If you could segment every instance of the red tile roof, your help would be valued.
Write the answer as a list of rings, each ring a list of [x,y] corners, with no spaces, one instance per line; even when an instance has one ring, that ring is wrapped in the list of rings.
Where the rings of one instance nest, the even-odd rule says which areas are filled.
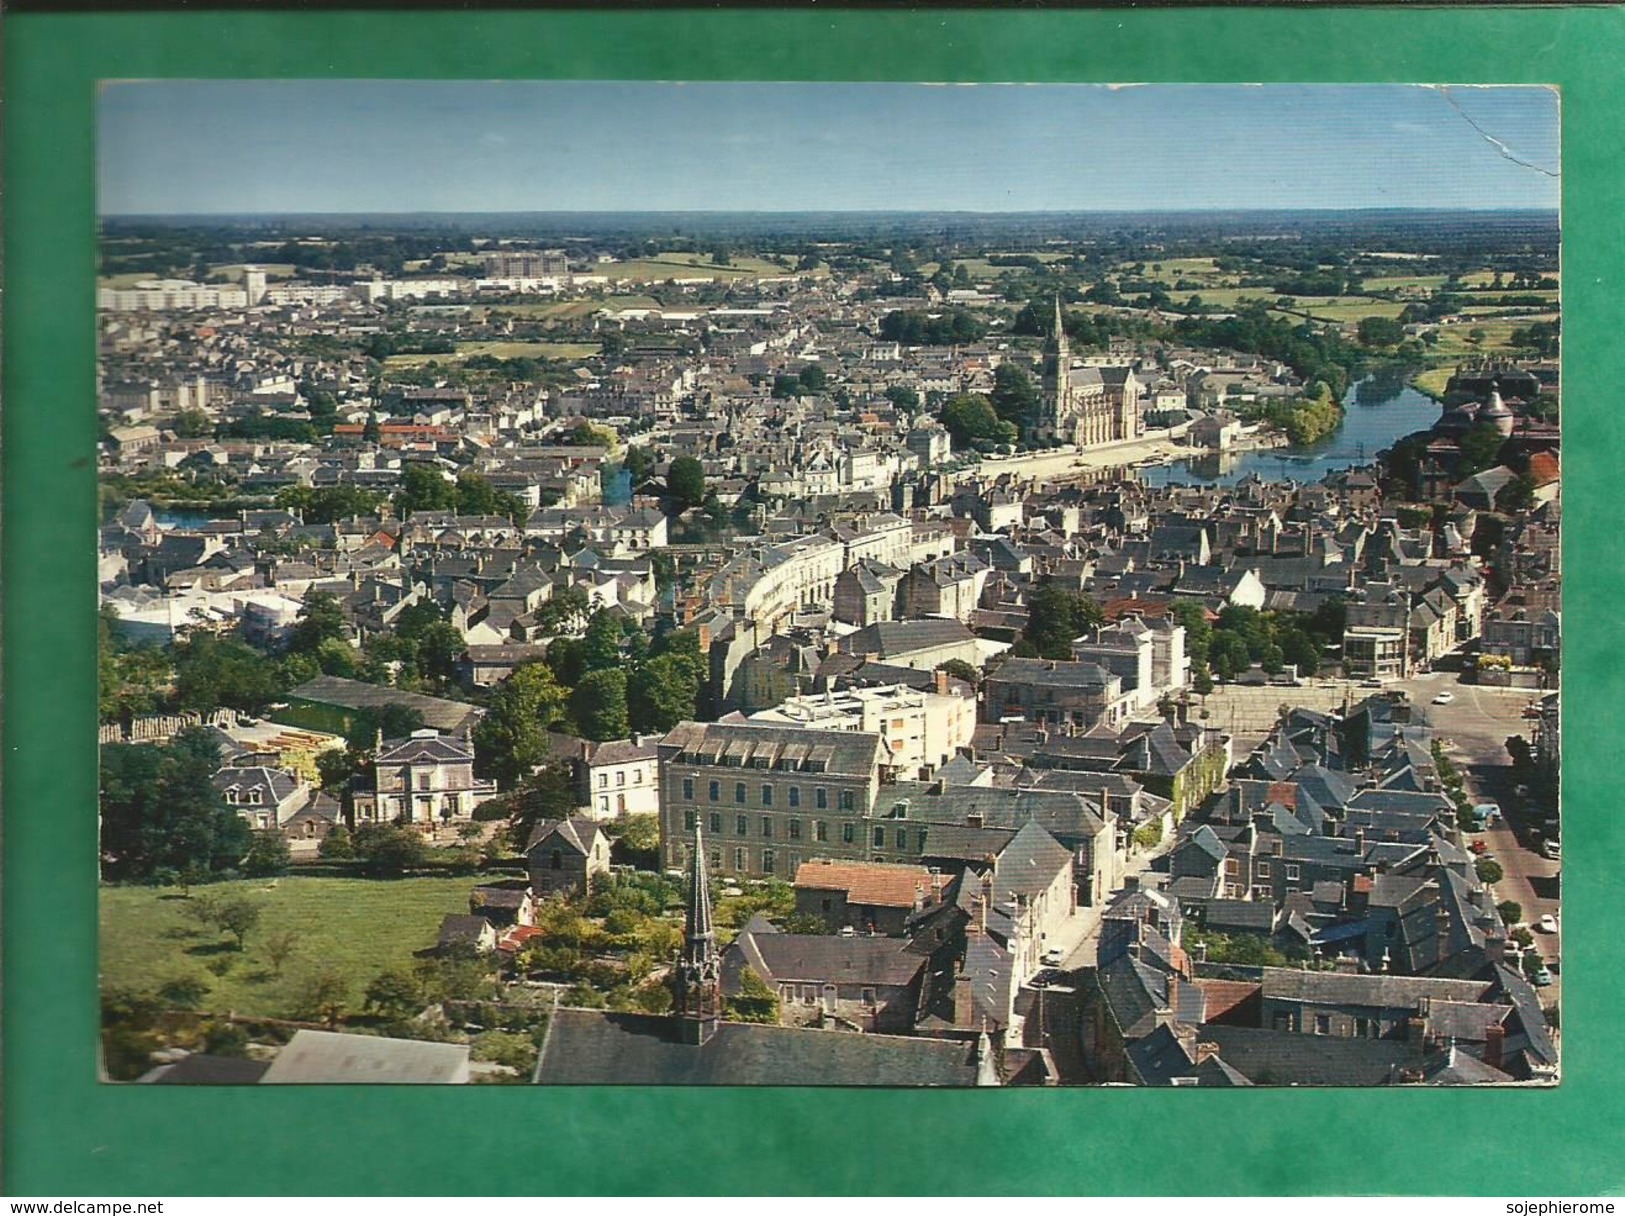
[[[795,876],[795,886],[802,889],[844,891],[849,903],[864,906],[913,908],[917,901],[946,883],[946,875],[932,875],[925,867],[877,863],[814,861],[801,864]]]

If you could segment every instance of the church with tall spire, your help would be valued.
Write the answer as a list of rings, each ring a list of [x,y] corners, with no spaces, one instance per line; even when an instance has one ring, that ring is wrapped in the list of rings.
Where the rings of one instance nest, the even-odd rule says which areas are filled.
[[[721,960],[715,933],[701,828],[697,822],[691,856],[684,943],[680,960],[672,972],[672,989],[674,1014],[682,1041],[691,1044],[704,1044],[715,1034],[722,1013]]]
[[[1141,385],[1130,366],[1093,363],[1078,364],[1072,353],[1060,301],[1056,295],[1051,333],[1047,337],[1043,355],[1040,411],[1029,437],[1041,444],[1071,444],[1081,448],[1134,439],[1143,433],[1143,416],[1139,403]]]

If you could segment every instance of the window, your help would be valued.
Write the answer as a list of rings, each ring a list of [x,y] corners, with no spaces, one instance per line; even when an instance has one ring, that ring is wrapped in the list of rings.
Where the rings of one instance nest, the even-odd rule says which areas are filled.
[[[1369,1021],[1365,1018],[1357,1018],[1355,1021],[1355,1028],[1356,1036],[1362,1038],[1369,1037]]]
[[[808,1005],[813,1005],[817,1003],[817,999],[818,991],[816,986],[807,985],[802,988],[802,1003]]]
[[[685,777],[682,783],[683,798],[687,800],[694,800],[694,779],[691,777]]]
[[[692,831],[696,828],[697,818],[696,812],[687,809],[684,813],[684,826],[686,830]]]
[[[899,827],[896,831],[896,847],[900,850],[906,850],[907,846],[907,830]]]
[[[641,784],[642,782],[643,771],[640,769],[636,769],[633,774],[633,784]]]
[[[616,783],[617,787],[624,787],[626,783],[626,775],[623,769],[616,772]]]
[[[1236,858],[1232,857],[1225,860],[1225,873],[1230,876],[1236,876],[1239,872],[1239,863]]]
[[[875,988],[863,988],[861,991],[861,1002],[864,1007],[872,1009],[877,1005]]]
[[[748,869],[747,850],[743,848],[736,848],[734,851],[734,869],[738,872],[743,872]]]
[[[843,843],[852,844],[855,840],[855,825],[851,823],[846,823],[842,825],[842,837]]]
[[[234,788],[226,791],[225,796],[226,803],[230,805],[237,805],[239,801],[239,795],[237,790]]]
[[[736,782],[734,790],[734,801],[738,804],[744,804],[746,801],[746,785],[742,782]]]
[[[769,807],[773,805],[773,786],[765,784],[761,788],[761,805],[765,807]]]
[[[814,821],[814,832],[815,840],[822,842],[827,842],[828,838],[828,826],[826,821]]]
[[[764,874],[770,875],[775,873],[775,855],[773,850],[769,849],[764,849],[762,853],[762,870]]]
[[[790,839],[798,841],[801,837],[801,821],[798,819],[790,819],[788,827],[788,834]]]
[[[791,786],[788,790],[788,805],[791,807],[800,807],[800,788],[797,786]]]
[[[609,801],[607,795],[606,795],[599,798],[599,807],[600,811],[607,814],[609,810]]]
[[[855,805],[855,796],[853,791],[847,790],[843,790],[840,794],[840,809],[846,811],[853,810]]]
[[[770,816],[762,816],[760,820],[762,838],[770,839],[773,835],[773,822]]]
[[[1269,878],[1271,875],[1271,870],[1270,863],[1266,860],[1260,859],[1257,863],[1257,875],[1261,878]]]
[[[885,846],[885,830],[882,826],[873,828],[874,847],[881,848]]]
[[[627,810],[626,794],[616,794],[617,814],[624,816]]]
[[[608,773],[599,773],[598,784],[600,789],[607,788],[608,784]]]
[[[261,791],[257,788],[251,788],[248,792],[248,802],[252,805],[259,805],[261,801]]]
[[[827,809],[828,803],[828,790],[822,787],[815,789],[815,805],[817,809]]]
[[[1320,1014],[1314,1015],[1314,1033],[1318,1035],[1326,1035],[1330,1033],[1330,1015]]]
[[[1287,863],[1285,868],[1286,872],[1286,877],[1289,881],[1298,879],[1300,875],[1300,869],[1299,865],[1292,863]]]
[[[748,817],[744,815],[737,815],[735,829],[736,835],[742,836],[747,834],[748,830]]]
[[[720,870],[723,863],[723,851],[719,848],[715,848],[710,851],[710,858],[709,863],[712,869]]]
[[[779,996],[782,1004],[790,1004],[794,1003],[796,995],[796,989],[794,985],[790,984],[785,984],[780,986],[779,991]]]
[[[716,802],[720,800],[720,782],[713,780],[709,784],[709,801]]]
[[[710,831],[715,835],[720,835],[722,831],[722,817],[720,813],[716,812],[712,812],[709,817]]]

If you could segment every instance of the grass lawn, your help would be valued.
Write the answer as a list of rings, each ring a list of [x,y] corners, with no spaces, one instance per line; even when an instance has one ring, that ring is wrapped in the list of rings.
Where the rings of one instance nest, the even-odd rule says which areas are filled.
[[[1362,280],[1366,289],[1372,291],[1396,290],[1429,291],[1437,289],[1445,282],[1446,275],[1408,275],[1369,277]]]
[[[1434,357],[1456,358],[1476,354],[1511,350],[1510,335],[1514,329],[1527,327],[1535,320],[1554,319],[1556,314],[1537,314],[1508,319],[1478,318],[1448,326],[1439,326],[1439,341],[1430,349]],[[1469,333],[1482,330],[1484,335],[1483,341],[1476,345],[1468,340]]]
[[[1330,297],[1323,299],[1315,297],[1297,297],[1297,311],[1304,312],[1319,320],[1344,322],[1355,321],[1371,316],[1397,318],[1406,306],[1400,302],[1357,297]]]
[[[1412,382],[1419,390],[1437,397],[1442,397],[1448,382],[1454,372],[1454,364],[1431,368],[1415,376]]]
[[[210,984],[203,1009],[263,1016],[286,1016],[302,981],[323,967],[332,967],[349,980],[351,1006],[358,1009],[365,986],[383,969],[411,967],[414,951],[434,945],[441,920],[448,913],[466,913],[468,896],[478,880],[473,876],[380,880],[302,877],[228,882],[193,889],[193,898],[206,894],[217,899],[246,895],[261,906],[261,920],[241,954],[230,948],[231,937],[197,924],[184,914],[187,903],[175,888],[105,887],[99,892],[100,964],[103,983],[151,990],[174,978],[192,977]],[[298,942],[278,977],[265,956],[266,940],[282,930],[297,933]],[[204,966],[220,957],[232,957],[231,970],[216,978]]]

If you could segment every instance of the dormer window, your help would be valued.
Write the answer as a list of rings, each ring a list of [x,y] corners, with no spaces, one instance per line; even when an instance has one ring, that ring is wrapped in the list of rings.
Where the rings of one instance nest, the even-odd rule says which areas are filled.
[[[261,795],[261,791],[257,788],[253,788],[248,791],[248,800],[249,804],[254,805],[260,804],[262,800]]]

